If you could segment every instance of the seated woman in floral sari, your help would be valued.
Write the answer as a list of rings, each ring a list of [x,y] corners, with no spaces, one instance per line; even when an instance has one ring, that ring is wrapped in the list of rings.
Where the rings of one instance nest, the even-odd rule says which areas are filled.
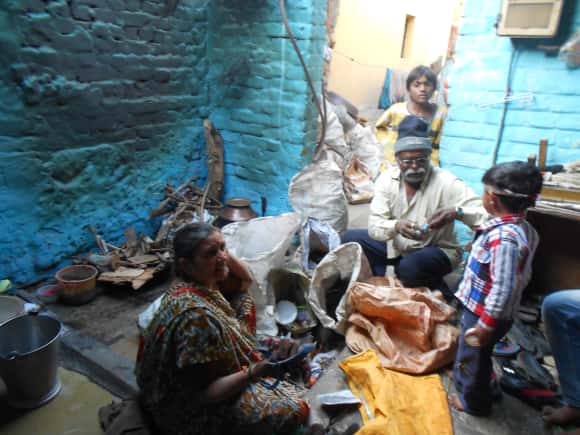
[[[247,291],[251,283],[251,276],[243,264],[226,250],[224,240],[219,230],[207,224],[190,224],[175,232],[174,249],[177,280],[164,296],[160,308],[143,334],[136,367],[137,378],[144,408],[151,416],[158,430],[165,434],[209,434],[234,433],[251,434],[291,433],[307,420],[309,409],[291,384],[282,381],[272,390],[260,380],[273,374],[273,368],[257,349],[255,333],[255,308]],[[285,346],[278,356],[286,357],[290,346]],[[235,291],[232,283],[241,283]]]

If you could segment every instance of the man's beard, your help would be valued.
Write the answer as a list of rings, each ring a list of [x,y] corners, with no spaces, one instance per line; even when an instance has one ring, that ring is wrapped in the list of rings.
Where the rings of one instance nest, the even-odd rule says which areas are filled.
[[[412,185],[418,185],[422,183],[426,176],[427,172],[427,168],[422,168],[417,170],[409,169],[403,171],[403,177],[404,181]]]

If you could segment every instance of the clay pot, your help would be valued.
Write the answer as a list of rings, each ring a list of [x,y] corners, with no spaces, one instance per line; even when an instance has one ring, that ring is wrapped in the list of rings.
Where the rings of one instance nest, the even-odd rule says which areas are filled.
[[[226,205],[214,223],[215,226],[222,227],[230,223],[234,222],[247,221],[258,216],[255,211],[251,208],[249,199],[243,198],[231,198],[226,203]]]

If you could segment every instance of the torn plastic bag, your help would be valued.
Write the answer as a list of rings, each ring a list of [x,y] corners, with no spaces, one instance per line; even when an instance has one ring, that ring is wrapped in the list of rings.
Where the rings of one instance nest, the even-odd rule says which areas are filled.
[[[349,289],[348,302],[351,312],[348,318],[348,328],[346,332],[346,343],[350,350],[357,353],[372,349],[378,353],[384,367],[390,369],[413,374],[423,374],[432,372],[452,362],[455,356],[458,332],[457,328],[446,322],[456,310],[445,302],[440,291],[431,292],[427,287],[413,288],[403,288],[398,280],[373,278],[371,282],[385,283],[385,285],[357,282]]]
[[[283,300],[289,301],[295,304],[297,308],[297,315],[295,320],[291,323],[284,326],[293,334],[302,334],[316,326],[317,322],[316,318],[310,307],[307,298],[310,280],[308,276],[304,274],[297,265],[270,270],[267,278],[269,289],[269,293],[274,295],[276,303]]]
[[[164,294],[162,294],[151,303],[143,312],[138,315],[137,324],[139,330],[142,334],[152,320],[155,314],[159,309]]]
[[[303,220],[312,217],[329,224],[339,233],[346,229],[348,221],[347,201],[343,190],[342,171],[333,161],[322,160],[309,165],[291,179],[289,187],[289,200],[295,211],[299,213]]]
[[[345,139],[345,131],[339,117],[335,112],[338,108],[331,103],[327,101],[327,119],[324,142],[323,149],[327,157],[332,159],[342,170],[347,163],[351,152],[350,148]]]
[[[374,192],[374,184],[368,168],[355,153],[344,171],[344,189],[347,200],[351,204],[360,204],[369,202],[372,200]]]
[[[277,329],[274,318],[274,295],[268,292],[267,277],[271,269],[282,267],[285,261],[285,255],[300,224],[299,214],[294,213],[287,213],[279,215],[252,219],[248,221],[231,223],[223,227],[222,231],[228,250],[245,262],[254,278],[254,282],[249,290],[255,301],[257,314],[257,333],[265,335],[276,335]]]
[[[349,145],[352,152],[358,155],[360,160],[367,166],[372,181],[377,178],[382,161],[383,151],[383,147],[377,139],[370,126],[364,127],[357,123],[355,127],[346,134],[346,141]]]
[[[308,298],[312,309],[324,327],[332,329],[341,334],[345,332],[346,324],[350,311],[346,296],[348,288],[355,282],[361,280],[363,281],[373,276],[367,259],[358,243],[351,242],[342,245],[327,254],[315,269],[311,280]]]
[[[311,276],[316,266],[328,252],[338,247],[341,243],[339,234],[327,223],[319,221],[318,219],[309,217],[302,227],[302,269]]]

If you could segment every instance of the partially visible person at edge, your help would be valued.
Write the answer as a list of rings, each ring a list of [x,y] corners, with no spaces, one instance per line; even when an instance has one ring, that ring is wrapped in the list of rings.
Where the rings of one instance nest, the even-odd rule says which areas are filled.
[[[459,220],[471,227],[482,224],[488,217],[479,197],[463,182],[448,171],[430,165],[431,141],[426,135],[424,122],[413,116],[408,116],[400,125],[408,136],[399,139],[395,145],[396,166],[392,166],[378,177],[375,183],[374,196],[370,206],[368,229],[348,230],[342,237],[343,242],[359,242],[368,259],[374,276],[384,276],[387,264],[394,266],[396,275],[406,287],[424,286],[446,292],[446,286],[442,278],[456,268],[462,259],[463,251],[455,235],[454,221]],[[422,231],[426,223],[430,227]]]
[[[482,179],[484,189],[483,205],[493,218],[478,228],[461,282],[455,295],[465,308],[461,319],[457,353],[453,369],[453,379],[458,395],[449,397],[450,406],[473,415],[485,416],[490,414],[492,409],[492,353],[494,345],[509,331],[520,303],[522,294],[531,277],[532,262],[539,240],[538,234],[524,216],[526,209],[534,205],[543,183],[540,170],[524,162],[516,161],[498,164],[486,171]]]
[[[409,115],[415,115],[425,122],[428,126],[428,135],[431,140],[433,148],[438,149],[442,134],[443,125],[447,114],[447,110],[446,106],[433,104],[430,101],[437,87],[437,78],[431,69],[425,66],[418,66],[409,72],[406,81],[406,88],[408,92],[408,101],[393,104],[384,112],[375,124],[375,129],[386,129],[387,133],[386,138],[382,141],[385,148],[385,160],[389,161],[392,157],[391,152],[393,146],[399,138],[399,126],[403,119]]]
[[[257,349],[258,344],[255,335],[255,307],[247,290],[251,283],[251,277],[245,266],[234,256],[227,252],[221,232],[213,226],[205,224],[190,224],[177,231],[174,240],[174,250],[177,279],[162,299],[160,308],[144,332],[137,360],[136,371],[143,407],[150,414],[157,429],[164,434],[279,434],[292,433],[307,420],[309,408],[306,402],[300,399],[294,386],[282,380],[274,390],[259,381],[274,374],[272,367]],[[291,341],[282,341],[276,351],[280,359],[292,354]]]
[[[546,297],[542,305],[542,316],[545,324],[546,334],[552,350],[559,376],[564,405],[558,408],[546,407],[542,411],[544,422],[564,426],[572,424],[580,425],[580,288],[552,293]],[[580,435],[580,427],[574,431],[565,433],[567,435]]]

